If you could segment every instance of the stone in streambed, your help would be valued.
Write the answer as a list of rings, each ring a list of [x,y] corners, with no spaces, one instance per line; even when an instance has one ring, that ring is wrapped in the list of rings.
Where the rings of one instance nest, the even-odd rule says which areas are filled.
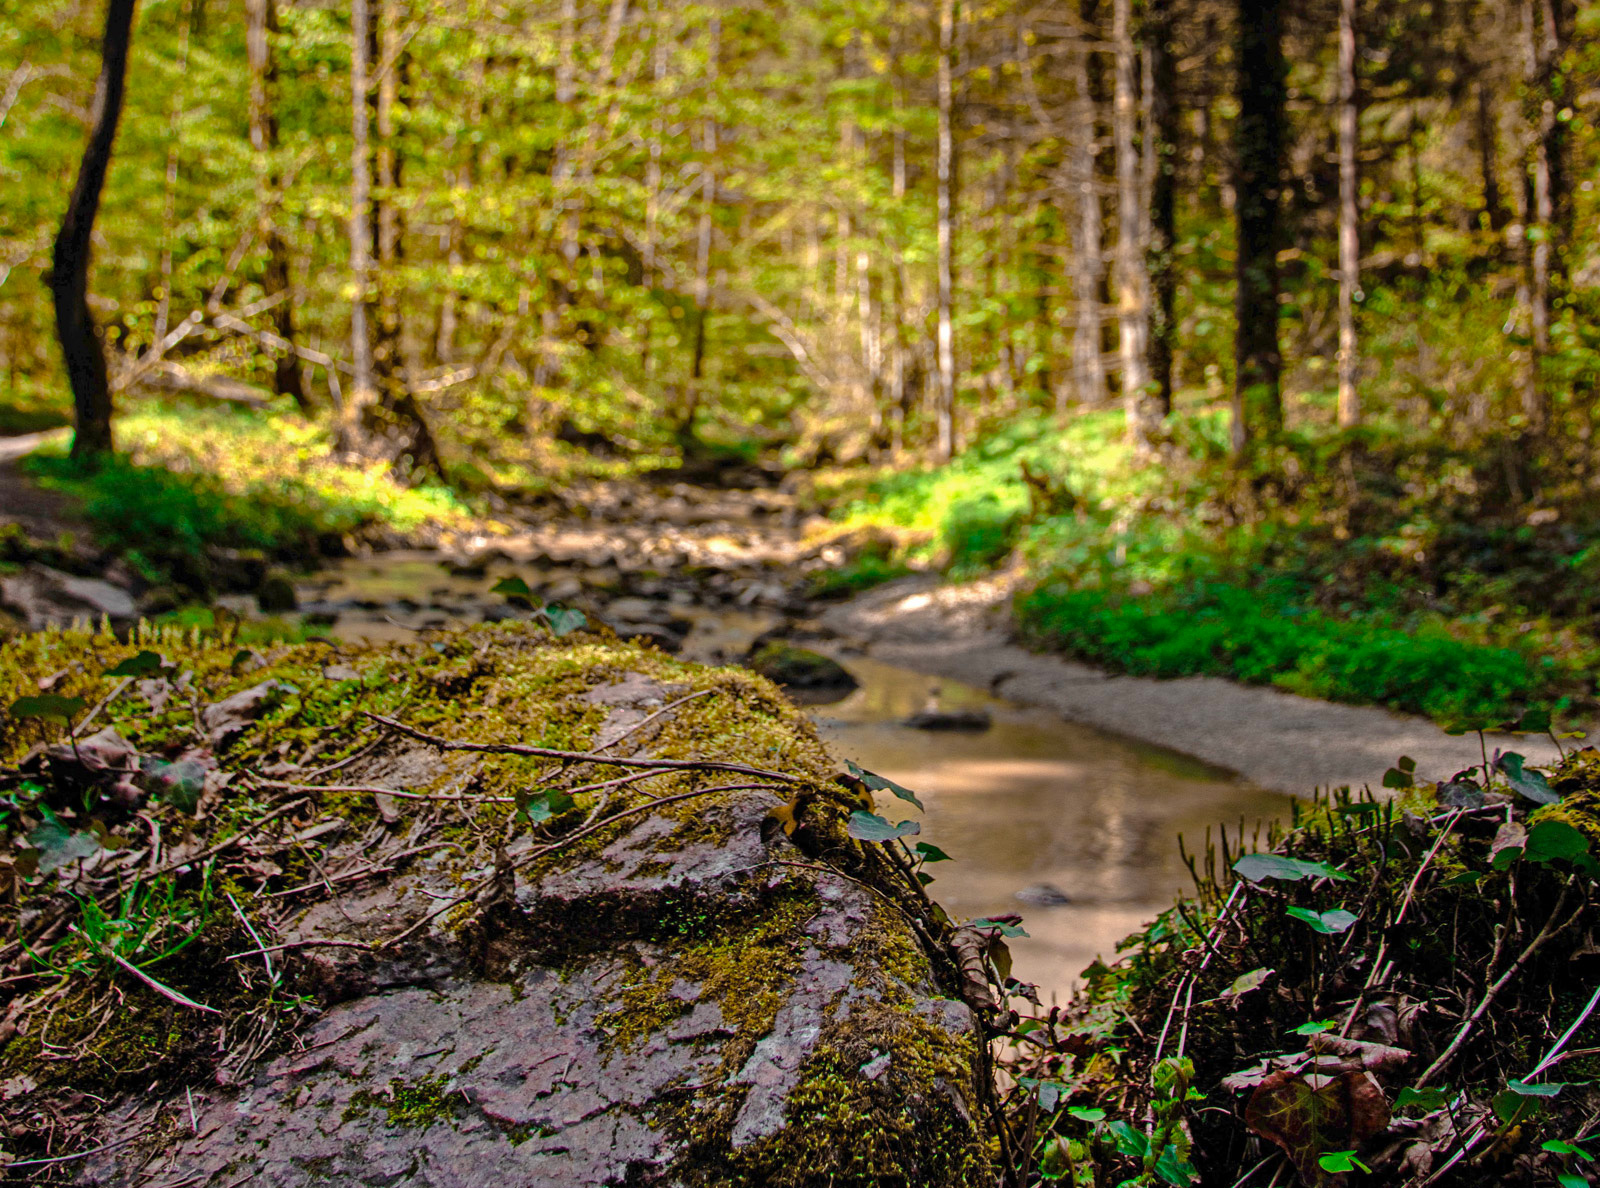
[[[299,604],[294,584],[287,574],[280,570],[274,570],[267,573],[255,590],[255,598],[258,609],[265,614],[282,614],[294,611]]]
[[[757,643],[746,659],[746,666],[777,684],[788,688],[810,691],[849,691],[858,687],[858,680],[836,661],[819,653],[776,640]]]

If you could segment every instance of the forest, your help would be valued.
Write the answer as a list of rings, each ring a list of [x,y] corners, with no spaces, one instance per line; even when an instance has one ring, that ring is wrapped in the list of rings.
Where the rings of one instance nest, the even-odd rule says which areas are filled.
[[[1596,371],[1591,240],[1595,10],[1571,3],[1207,3],[702,5],[666,3],[247,5],[181,0],[114,9],[33,1],[6,9],[0,425],[19,433],[75,421],[70,464],[49,447],[29,464],[44,482],[118,506],[101,527],[195,552],[208,539],[272,550],[373,521],[413,528],[544,495],[575,478],[672,473],[692,480],[745,464],[785,476],[839,518],[892,533],[838,582],[864,584],[913,566],[981,572],[1021,549],[1036,590],[1018,605],[1028,631],[1105,664],[1165,675],[1201,670],[1469,721],[1512,721],[1528,704],[1586,704],[1593,696],[1591,391]],[[1361,673],[1377,642],[1412,648],[1421,680]],[[1232,633],[1227,650],[1176,629],[1195,615]],[[132,549],[147,581],[161,586],[175,563]],[[1247,606],[1272,606],[1288,636],[1266,634]]]
[[[1600,874],[1600,769],[1583,729],[1600,710],[1600,2],[1551,0],[0,0],[0,1184],[204,1185],[437,1182],[1141,1188],[1592,1183],[1600,1105],[1593,901]]]

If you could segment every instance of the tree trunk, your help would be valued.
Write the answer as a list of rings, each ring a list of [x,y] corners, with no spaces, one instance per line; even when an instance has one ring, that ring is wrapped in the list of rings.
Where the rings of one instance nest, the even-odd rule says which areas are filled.
[[[1149,185],[1150,234],[1147,257],[1152,299],[1150,308],[1148,354],[1155,417],[1164,420],[1172,410],[1177,274],[1174,255],[1176,228],[1176,172],[1180,123],[1174,43],[1174,0],[1149,0],[1147,11],[1147,42],[1150,64],[1149,123],[1145,134],[1153,141]]]
[[[1113,42],[1115,57],[1113,127],[1118,199],[1118,239],[1115,253],[1122,394],[1127,440],[1141,455],[1152,449],[1151,427],[1144,405],[1147,379],[1147,309],[1140,174],[1141,160],[1136,146],[1137,124],[1137,57],[1132,28],[1132,0],[1113,0]]]
[[[351,345],[352,373],[349,391],[340,410],[338,447],[345,452],[361,452],[367,442],[364,427],[365,411],[377,398],[373,371],[372,343],[368,322],[369,289],[371,284],[371,185],[369,92],[370,88],[370,21],[369,0],[351,0],[351,109],[352,125],[350,223],[350,268],[355,292],[351,308]]]
[[[677,435],[686,460],[697,444],[696,423],[699,407],[706,349],[710,294],[709,285],[714,226],[713,217],[716,194],[715,156],[717,145],[717,124],[713,109],[720,66],[721,29],[720,17],[713,16],[708,32],[709,42],[705,103],[707,108],[702,121],[702,150],[703,154],[701,202],[696,234],[695,319],[689,375],[685,387],[682,418]]]
[[[1078,231],[1075,242],[1073,281],[1076,316],[1073,346],[1074,394],[1080,406],[1093,408],[1105,403],[1106,381],[1101,350],[1100,274],[1102,267],[1102,211],[1095,165],[1096,115],[1088,68],[1088,49],[1074,51],[1070,67],[1074,92],[1073,107],[1075,128],[1069,150],[1069,176],[1077,197]],[[1058,415],[1066,411],[1058,404]]]
[[[1356,0],[1340,0],[1338,65],[1339,215],[1339,271],[1338,425],[1348,429],[1360,424],[1361,412],[1357,382],[1359,359],[1355,322],[1355,303],[1360,281],[1360,259],[1358,199],[1359,187],[1358,158],[1360,113],[1357,86]]]
[[[1560,272],[1559,248],[1564,244],[1566,127],[1559,117],[1554,84],[1556,67],[1565,48],[1562,0],[1526,0],[1526,73],[1535,132],[1531,165],[1531,189],[1526,231],[1531,337],[1522,389],[1522,411],[1528,434],[1539,438],[1548,432],[1551,414],[1550,397],[1544,373],[1544,360],[1549,355],[1553,275]]]
[[[953,315],[955,199],[957,188],[957,162],[954,132],[954,89],[953,64],[956,0],[939,0],[937,81],[938,95],[937,194],[937,344],[936,459],[949,461],[954,451],[955,369]]]
[[[1286,67],[1283,55],[1281,0],[1238,0],[1236,62],[1239,112],[1235,124],[1236,152],[1236,297],[1235,372],[1232,415],[1232,446],[1235,457],[1245,456],[1253,437],[1277,435],[1283,425],[1280,386],[1281,360],[1278,337],[1279,295],[1278,251],[1285,127]]]
[[[1488,81],[1480,79],[1476,84],[1475,108],[1476,138],[1483,192],[1484,213],[1491,231],[1499,232],[1506,226],[1507,214],[1499,185],[1497,136],[1492,87]]]
[[[246,0],[247,31],[246,42],[249,71],[249,133],[258,180],[264,193],[280,184],[272,158],[278,147],[278,128],[275,111],[277,79],[272,42],[278,32],[275,0]],[[294,345],[295,341],[294,304],[291,292],[288,249],[276,224],[273,204],[262,202],[260,235],[268,256],[261,281],[266,295],[283,294],[271,311],[274,335],[291,346],[274,350],[274,390],[280,395],[291,395],[303,412],[311,409]]]
[[[112,419],[113,407],[105,356],[87,302],[92,230],[110,160],[123,100],[126,71],[136,0],[108,0],[102,51],[102,63],[90,111],[90,135],[53,250],[50,284],[54,301],[57,328],[75,405],[75,432],[71,455],[76,462],[91,462],[113,450]]]
[[[375,89],[376,171],[377,188],[371,214],[377,249],[372,367],[378,398],[366,407],[366,431],[379,442],[384,455],[404,479],[441,471],[436,441],[410,384],[405,356],[398,275],[403,255],[403,216],[395,200],[402,182],[402,163],[398,143],[398,110],[402,102],[401,84],[407,74],[401,39],[401,0],[380,0],[376,35],[368,44],[376,47],[379,71]]]

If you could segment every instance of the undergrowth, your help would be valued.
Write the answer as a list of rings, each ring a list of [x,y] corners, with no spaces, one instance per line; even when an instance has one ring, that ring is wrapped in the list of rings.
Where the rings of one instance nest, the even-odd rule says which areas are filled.
[[[1236,1184],[1393,1185],[1585,1184],[1595,1149],[1588,1141],[1599,1108],[1593,895],[1600,870],[1600,753],[1586,748],[1544,775],[1506,754],[1440,784],[1416,785],[1409,760],[1390,771],[1396,800],[1338,793],[1320,798],[1266,838],[1266,852],[1209,846],[1191,860],[1197,890],[1121,946],[1122,959],[1086,970],[1087,988],[1064,1010],[1034,1011],[1015,1027],[1013,1115],[1032,1130],[1031,1154],[1043,1179],[1078,1185]]]
[[[841,498],[838,516],[850,528],[891,527],[904,544],[895,559],[940,565],[953,580],[967,579],[1009,562],[1021,566],[1017,623],[1032,640],[1116,670],[1164,677],[1209,674],[1336,700],[1422,713],[1452,726],[1509,724],[1528,706],[1559,709],[1592,704],[1600,652],[1600,598],[1594,594],[1600,547],[1583,491],[1552,480],[1539,500],[1510,443],[1470,452],[1402,428],[1376,425],[1351,433],[1309,426],[1290,434],[1247,471],[1228,467],[1222,411],[1200,403],[1175,412],[1160,460],[1137,467],[1121,438],[1121,413],[1107,410],[1077,416],[1060,429],[1039,418],[1013,422],[945,467],[873,479]]]

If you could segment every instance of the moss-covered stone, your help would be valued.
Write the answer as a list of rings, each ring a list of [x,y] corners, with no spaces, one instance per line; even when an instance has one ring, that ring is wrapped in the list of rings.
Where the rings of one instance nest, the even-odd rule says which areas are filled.
[[[39,999],[9,1018],[5,1066],[37,1085],[0,1106],[13,1125],[46,1102],[86,1123],[85,1146],[139,1137],[88,1159],[80,1172],[98,1184],[130,1184],[153,1167],[173,1180],[297,1184],[411,1175],[425,1163],[437,1184],[516,1182],[974,1185],[989,1177],[977,1026],[935,969],[903,913],[916,905],[882,860],[843,835],[835,764],[804,717],[761,676],[684,664],[651,649],[580,635],[559,640],[523,623],[371,647],[318,642],[243,650],[233,640],[142,628],[124,642],[108,632],[44,632],[0,648],[0,705],[49,687],[87,706],[155,772],[193,763],[195,803],[140,775],[128,789],[73,784],[37,745],[58,742],[61,724],[26,716],[0,719],[0,787],[19,807],[3,824],[10,852],[35,851],[33,870],[10,866],[15,902],[0,908],[6,938],[30,944],[5,971],[17,993]],[[162,891],[149,905],[169,942],[195,937],[169,958],[125,939],[85,940],[84,901],[115,908],[133,873]],[[614,762],[439,749],[379,726],[373,714],[452,740],[726,765],[641,773]],[[46,810],[68,836],[87,834],[112,847],[40,874]],[[131,977],[96,945],[123,945],[167,994]],[[143,651],[159,654],[129,680],[107,672]],[[767,823],[787,804],[796,840]]]

